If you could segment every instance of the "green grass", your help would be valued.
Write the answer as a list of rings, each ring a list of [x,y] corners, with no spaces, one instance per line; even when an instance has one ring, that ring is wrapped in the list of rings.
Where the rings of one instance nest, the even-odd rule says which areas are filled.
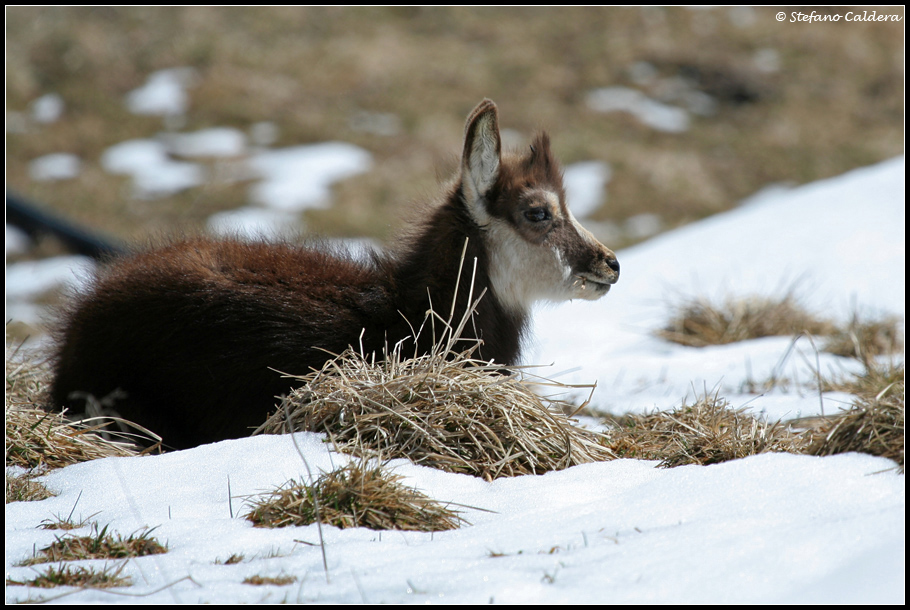
[[[52,497],[56,495],[41,483],[33,480],[35,476],[40,476],[33,473],[17,474],[13,474],[7,473],[5,487],[5,503],[24,501],[39,501]]]
[[[93,567],[77,566],[62,563],[58,566],[50,566],[43,572],[39,572],[37,576],[31,579],[20,581],[7,578],[6,585],[20,585],[43,588],[52,588],[60,586],[67,586],[91,588],[107,588],[131,585],[131,577],[120,575],[127,562],[123,562],[116,566],[105,566],[99,570]]]
[[[53,562],[92,559],[117,559],[143,556],[167,552],[167,548],[150,535],[154,528],[124,537],[108,533],[108,525],[99,530],[97,523],[92,525],[92,533],[86,536],[68,535],[60,536],[48,546],[35,552],[33,556],[18,564],[24,566]]]

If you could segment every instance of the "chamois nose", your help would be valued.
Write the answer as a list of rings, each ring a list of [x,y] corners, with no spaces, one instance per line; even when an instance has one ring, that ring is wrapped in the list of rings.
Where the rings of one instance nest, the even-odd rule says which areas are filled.
[[[618,277],[620,270],[620,265],[615,255],[611,253],[611,254],[607,255],[606,259],[606,263],[611,270],[615,272]]]

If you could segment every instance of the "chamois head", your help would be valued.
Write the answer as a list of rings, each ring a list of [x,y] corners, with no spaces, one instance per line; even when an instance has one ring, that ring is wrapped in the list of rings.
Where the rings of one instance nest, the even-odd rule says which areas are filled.
[[[533,302],[538,300],[563,301],[577,298],[594,300],[604,296],[619,278],[619,266],[615,254],[578,223],[567,206],[561,168],[551,154],[548,134],[542,133],[536,137],[525,155],[502,155],[497,109],[492,101],[485,99],[470,114],[466,124],[460,187],[466,208],[484,236],[490,262],[489,274],[493,291],[503,305],[517,312],[527,312]]]

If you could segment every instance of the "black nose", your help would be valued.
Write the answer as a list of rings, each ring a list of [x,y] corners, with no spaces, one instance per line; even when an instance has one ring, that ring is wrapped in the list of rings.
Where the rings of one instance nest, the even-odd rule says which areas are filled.
[[[620,271],[620,265],[617,259],[613,256],[614,257],[607,257],[606,262],[609,267],[618,275]]]

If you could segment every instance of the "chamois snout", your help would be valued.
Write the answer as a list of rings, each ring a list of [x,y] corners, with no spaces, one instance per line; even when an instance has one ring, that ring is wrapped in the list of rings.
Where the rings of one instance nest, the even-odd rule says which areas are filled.
[[[601,246],[586,267],[575,272],[575,288],[579,298],[593,301],[610,292],[610,287],[619,280],[619,262],[611,249]]]
[[[573,266],[573,290],[575,297],[590,300],[596,300],[607,294],[613,284],[617,282],[619,278],[620,265],[614,252],[597,241],[591,236],[585,248]]]

